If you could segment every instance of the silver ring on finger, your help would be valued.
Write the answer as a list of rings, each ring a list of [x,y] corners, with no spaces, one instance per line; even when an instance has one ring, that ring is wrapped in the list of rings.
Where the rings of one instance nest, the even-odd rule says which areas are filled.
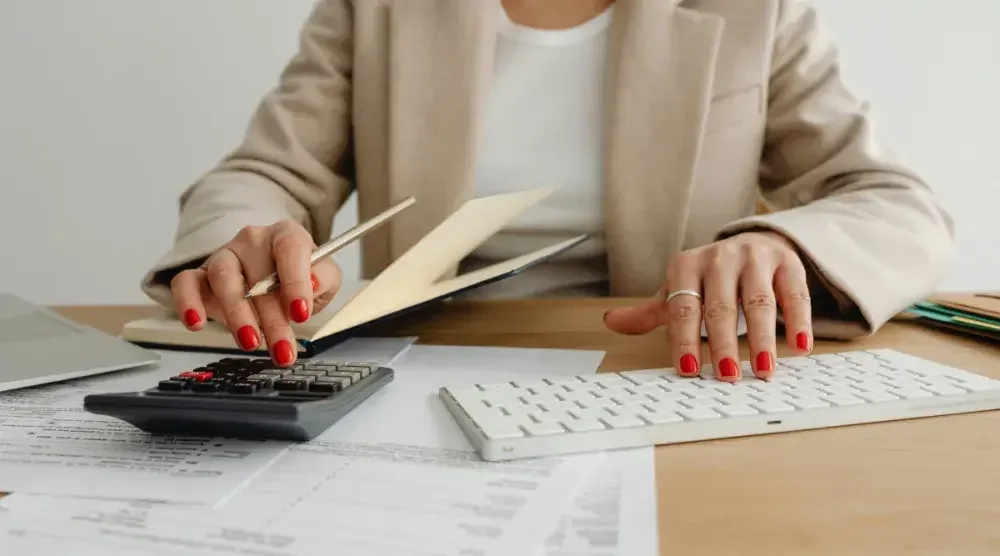
[[[666,301],[667,303],[671,300],[676,297],[685,295],[694,297],[700,301],[702,297],[700,293],[694,290],[680,289],[682,290],[676,290],[668,294]]]

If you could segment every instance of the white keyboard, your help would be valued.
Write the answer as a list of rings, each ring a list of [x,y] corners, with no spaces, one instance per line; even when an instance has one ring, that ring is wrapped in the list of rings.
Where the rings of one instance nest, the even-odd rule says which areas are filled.
[[[891,350],[882,349],[779,359],[772,381],[756,380],[745,362],[742,381],[732,384],[716,380],[710,366],[704,367],[700,377],[682,378],[672,369],[641,370],[442,388],[439,396],[484,460],[494,461],[667,444],[897,420],[1000,409],[1000,381]]]

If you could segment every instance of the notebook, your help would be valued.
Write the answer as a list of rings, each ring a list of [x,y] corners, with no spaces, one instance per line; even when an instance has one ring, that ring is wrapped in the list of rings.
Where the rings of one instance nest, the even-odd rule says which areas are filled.
[[[488,284],[513,276],[530,267],[567,251],[588,238],[584,234],[496,264],[447,279],[439,280],[481,244],[512,222],[524,211],[539,203],[553,193],[549,188],[470,199],[371,281],[345,282],[334,301],[303,324],[291,323],[297,338],[299,357],[310,357],[360,332],[365,328]],[[120,333],[123,339],[142,346],[157,349],[245,353],[238,346],[228,329],[216,322],[210,322],[199,332],[188,331],[174,314],[128,322]]]
[[[905,312],[915,319],[929,326],[991,340],[1000,340],[1000,294],[987,292],[979,293],[958,293],[938,294],[925,301],[916,303]]]

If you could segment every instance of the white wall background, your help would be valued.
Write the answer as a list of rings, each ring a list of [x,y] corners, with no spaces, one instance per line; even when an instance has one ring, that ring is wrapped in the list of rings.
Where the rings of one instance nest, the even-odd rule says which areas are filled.
[[[259,97],[268,89],[296,45],[296,33],[312,4],[311,0],[3,0],[0,9],[0,291],[12,291],[38,302],[61,304],[146,302],[136,286],[141,275],[168,247],[175,226],[177,193],[236,144]],[[943,287],[954,289],[1000,289],[1000,268],[994,225],[1000,211],[997,165],[1000,125],[1000,42],[1000,3],[995,0],[814,0],[841,42],[849,80],[874,103],[881,137],[934,183],[960,225],[959,256]],[[339,258],[348,273],[357,272],[357,251],[349,251]],[[353,201],[339,219],[337,230],[353,225]]]

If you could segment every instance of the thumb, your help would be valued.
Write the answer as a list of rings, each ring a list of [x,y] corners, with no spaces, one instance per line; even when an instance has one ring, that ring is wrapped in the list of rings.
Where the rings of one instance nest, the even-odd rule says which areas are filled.
[[[628,335],[640,335],[645,334],[667,323],[667,310],[664,298],[659,295],[647,301],[633,306],[613,309],[607,312],[604,317],[605,326],[615,332]]]

